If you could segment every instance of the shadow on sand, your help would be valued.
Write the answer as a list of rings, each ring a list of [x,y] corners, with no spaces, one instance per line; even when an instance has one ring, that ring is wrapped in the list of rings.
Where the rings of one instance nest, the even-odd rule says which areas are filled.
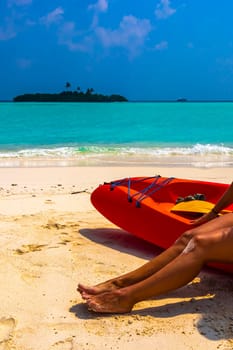
[[[155,318],[170,318],[187,314],[200,315],[199,319],[194,316],[195,326],[202,335],[208,339],[213,340],[231,340],[233,336],[232,300],[233,282],[232,276],[222,274],[210,269],[205,269],[199,274],[200,279],[200,283],[192,283],[171,293],[150,300],[150,304],[155,303],[154,307],[146,307],[133,309],[131,313],[125,314],[128,317],[137,315],[141,317],[151,316]],[[122,230],[118,229],[98,228],[100,229],[84,229],[80,230],[80,234],[96,243],[104,245],[122,252],[131,254],[135,256],[150,259],[161,252],[160,249]],[[74,313],[79,319],[89,320],[112,317],[112,314],[98,314],[88,311],[85,303],[80,303],[70,307],[70,312]],[[156,300],[164,300],[164,305],[156,306]]]
[[[115,228],[100,228],[96,229],[80,229],[79,233],[90,240],[94,242],[122,252],[130,254],[141,258],[150,259],[156,255],[157,255],[163,250],[158,247],[147,242],[123,230]]]

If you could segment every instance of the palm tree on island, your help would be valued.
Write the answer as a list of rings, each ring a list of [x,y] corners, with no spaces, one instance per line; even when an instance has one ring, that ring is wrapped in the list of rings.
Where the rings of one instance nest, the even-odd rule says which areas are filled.
[[[65,86],[67,90],[71,87],[71,86],[70,82],[66,82]]]

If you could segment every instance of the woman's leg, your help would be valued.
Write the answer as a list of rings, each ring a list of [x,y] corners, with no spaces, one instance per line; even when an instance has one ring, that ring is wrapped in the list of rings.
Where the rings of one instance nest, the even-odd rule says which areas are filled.
[[[93,287],[86,286],[82,284],[79,284],[77,289],[84,297],[86,293],[87,294],[98,294],[103,292],[128,286],[136,283],[142,281],[161,269],[177,257],[183,250],[187,245],[190,240],[197,234],[201,234],[202,232],[208,235],[208,232],[232,225],[233,225],[233,213],[229,213],[222,216],[204,224],[198,227],[195,227],[190,230],[186,232],[169,248],[142,266],[135,270],[120,276],[97,285]]]
[[[182,253],[158,272],[143,280],[133,285],[96,295],[87,295],[85,298],[90,309],[97,312],[121,313],[130,311],[135,303],[147,299],[151,297],[160,295],[176,289],[185,285],[193,279],[198,274],[204,263],[209,262],[217,261],[233,263],[233,229],[231,224],[231,227],[213,231],[207,235],[203,233],[195,235],[190,241]]]
[[[78,290],[84,297],[86,293],[89,294],[98,294],[103,292],[121,288],[127,286],[134,284],[150,276],[157,271],[174,259],[175,257],[181,253],[184,248],[188,243],[189,239],[189,233],[181,238],[176,243],[166,250],[146,263],[135,270],[104,282],[92,287],[86,286],[82,284],[78,284]]]

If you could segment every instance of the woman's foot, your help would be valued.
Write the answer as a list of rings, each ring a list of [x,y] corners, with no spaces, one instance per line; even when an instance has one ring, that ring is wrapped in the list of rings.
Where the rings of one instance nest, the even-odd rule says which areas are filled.
[[[105,292],[100,294],[94,295],[89,295],[89,298],[86,299],[88,310],[100,313],[127,313],[131,311],[134,304],[126,294],[125,292],[119,289],[118,290],[114,290],[109,292]]]
[[[112,291],[124,287],[124,286],[123,282],[119,279],[114,279],[102,283],[95,286],[86,286],[80,283],[78,284],[77,291],[79,291],[81,295],[84,299],[88,299],[84,296],[91,295],[97,295],[103,293]]]

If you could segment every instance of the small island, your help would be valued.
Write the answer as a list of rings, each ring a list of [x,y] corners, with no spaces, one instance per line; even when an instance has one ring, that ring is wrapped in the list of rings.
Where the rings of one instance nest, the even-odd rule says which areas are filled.
[[[74,91],[67,90],[71,87],[70,83],[66,83],[66,87],[67,91],[63,91],[59,93],[29,93],[17,96],[13,98],[13,102],[127,102],[128,100],[123,96],[116,94],[106,95],[95,93],[93,88],[88,88],[85,93],[81,91],[80,87],[76,88],[78,89]]]

